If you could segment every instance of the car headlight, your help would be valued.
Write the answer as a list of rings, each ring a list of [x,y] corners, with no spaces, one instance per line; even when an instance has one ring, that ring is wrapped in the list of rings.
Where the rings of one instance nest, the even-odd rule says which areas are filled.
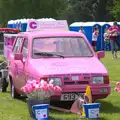
[[[49,78],[49,82],[51,80],[53,80],[53,85],[56,85],[61,86],[62,84],[61,78]]]
[[[92,77],[92,84],[104,84],[104,77],[100,76],[102,77],[97,76],[99,77]]]

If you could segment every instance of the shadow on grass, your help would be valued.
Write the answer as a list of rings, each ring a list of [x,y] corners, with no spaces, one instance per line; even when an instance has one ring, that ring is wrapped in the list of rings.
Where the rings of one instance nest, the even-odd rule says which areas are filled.
[[[8,87],[7,90],[4,92],[2,93],[9,93],[10,95],[10,91]]]
[[[109,119],[105,118],[102,117],[98,120],[107,120]]]
[[[26,102],[26,97],[22,96],[19,98],[14,98],[19,101],[27,103]]]
[[[51,111],[49,112],[61,115],[66,114],[67,115],[71,115],[73,113],[68,113],[64,112],[51,109]]]
[[[101,108],[100,109],[101,113],[110,113],[108,114],[116,113],[120,113],[120,107],[117,107],[110,103],[105,101],[98,101],[98,103],[101,103]]]
[[[49,119],[50,120],[57,120],[54,118],[50,116]],[[64,120],[62,119],[57,119],[58,120]]]
[[[61,118],[60,117],[56,119],[56,118],[53,117],[53,116],[48,117],[50,118],[50,120],[71,120],[69,117],[67,118],[67,117],[66,118],[62,118],[62,115],[65,114],[65,116],[76,115],[71,113],[64,113],[59,111],[51,110],[51,113],[53,113],[54,114],[55,113],[55,114],[58,114],[59,116],[61,116]],[[82,118],[82,119],[80,119],[80,117],[77,118],[73,118],[72,120],[89,120],[87,118]],[[91,120],[109,120],[107,118],[103,118],[103,117],[99,118],[99,119],[91,119]],[[78,115],[79,116],[79,115]]]
[[[67,102],[69,101],[65,102],[61,101],[63,102],[59,101],[51,101],[50,104],[54,106],[66,109],[70,109],[73,103],[74,102]]]
[[[52,117],[49,117],[49,120],[70,120],[70,119],[58,118],[56,119]],[[74,120],[82,120],[80,119],[71,119]],[[81,119],[84,120],[88,120],[86,119]]]

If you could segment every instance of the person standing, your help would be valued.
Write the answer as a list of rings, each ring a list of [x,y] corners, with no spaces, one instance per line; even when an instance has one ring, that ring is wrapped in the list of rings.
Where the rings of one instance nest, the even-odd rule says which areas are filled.
[[[108,30],[109,30],[108,26],[106,26],[104,34],[104,50],[109,50],[110,43],[109,38]]]
[[[110,41],[112,54],[112,59],[117,58],[117,53],[119,44],[118,46],[118,38],[119,30],[117,22],[115,22],[114,21],[113,26],[110,27],[108,32],[110,36]]]
[[[80,26],[80,28],[79,32],[85,34],[85,31],[84,31],[82,26]]]
[[[92,46],[94,50],[95,52],[96,50],[96,45],[98,37],[99,32],[98,31],[97,27],[95,27],[92,34]]]

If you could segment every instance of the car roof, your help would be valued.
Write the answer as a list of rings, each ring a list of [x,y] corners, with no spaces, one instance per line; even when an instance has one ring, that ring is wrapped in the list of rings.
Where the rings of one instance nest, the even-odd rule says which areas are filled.
[[[18,35],[23,36],[31,36],[32,38],[41,37],[51,37],[64,36],[74,36],[72,37],[77,36],[85,38],[85,35],[79,32],[69,31],[56,31],[58,32],[54,31],[35,31],[33,32],[22,32],[17,35],[20,36]]]

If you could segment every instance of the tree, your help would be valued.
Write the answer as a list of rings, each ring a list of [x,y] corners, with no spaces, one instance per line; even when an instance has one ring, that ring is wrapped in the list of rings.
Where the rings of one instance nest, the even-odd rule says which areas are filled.
[[[92,10],[91,7],[91,5],[89,5],[88,0],[69,0],[67,4],[66,9],[62,11],[64,12],[61,13],[60,19],[61,18],[67,19],[69,24],[73,23],[71,22],[80,21],[92,21],[93,19],[93,14],[91,10]]]
[[[113,4],[113,0],[69,0],[67,4],[67,6],[65,10],[63,10],[62,14],[61,12],[61,17],[67,19],[69,23],[71,23],[76,21],[80,22],[78,21],[109,21],[113,18],[112,17],[110,13],[108,8],[112,6]]]
[[[7,21],[16,19],[31,18],[51,18],[49,17],[57,19],[58,18],[60,9],[64,9],[64,0],[49,0],[49,3],[48,0],[0,0],[0,23],[4,24],[3,25],[7,24]]]
[[[50,17],[56,19],[64,19],[68,20],[69,25],[70,24],[76,21],[110,21],[115,19],[111,16],[113,16],[117,19],[119,19],[120,18],[120,14],[119,10],[120,0],[79,0],[49,0],[49,3],[48,0],[0,0],[0,24],[2,23],[4,27],[6,23],[7,25],[7,21],[16,19],[31,18],[48,18]]]
[[[118,22],[120,19],[120,0],[114,0],[113,5],[113,6],[109,8],[110,12]]]

